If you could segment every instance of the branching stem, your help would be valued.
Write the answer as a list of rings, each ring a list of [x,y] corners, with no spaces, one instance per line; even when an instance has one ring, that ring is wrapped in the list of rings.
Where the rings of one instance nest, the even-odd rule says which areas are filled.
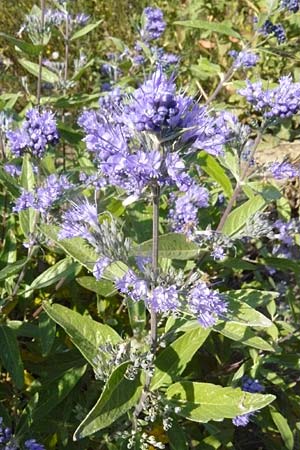
[[[43,49],[42,49],[39,55],[39,63],[38,61],[39,67],[38,71],[37,90],[37,105],[40,105],[41,92],[42,74],[42,65],[43,53]],[[41,43],[42,47],[44,45],[44,41],[45,15],[45,0],[40,0],[41,12]]]

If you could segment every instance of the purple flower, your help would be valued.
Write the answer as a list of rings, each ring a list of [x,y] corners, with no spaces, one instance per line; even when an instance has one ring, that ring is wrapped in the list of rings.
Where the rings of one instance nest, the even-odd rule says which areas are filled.
[[[30,439],[26,441],[25,440],[25,445],[26,449],[31,450],[45,450],[45,447],[41,444],[40,444],[34,439]]]
[[[121,278],[116,280],[115,284],[118,290],[132,299],[133,301],[146,300],[148,293],[148,288],[147,284],[145,280],[139,279],[135,272],[129,269],[127,273]]]
[[[226,256],[224,248],[220,246],[215,246],[211,252],[211,256],[212,256],[214,260],[220,260],[222,261],[225,257]]]
[[[21,174],[21,168],[18,167],[13,164],[9,164],[7,162],[4,166],[4,168],[5,172],[9,174],[10,176],[15,177],[19,177]]]
[[[73,203],[71,208],[63,214],[62,219],[61,229],[59,233],[59,239],[65,239],[69,238],[80,237],[86,239],[91,244],[96,246],[96,241],[93,233],[89,230],[98,228],[98,215],[96,206],[91,204],[87,201],[83,201],[77,204]]]
[[[291,117],[293,115],[299,112],[300,108],[300,83],[293,83],[290,74],[289,76],[280,77],[278,86],[272,89],[268,89],[264,90],[262,86],[262,82],[251,83],[248,79],[246,88],[239,90],[240,94],[245,97],[248,102],[252,104],[255,110],[262,112],[264,117],[270,119]]]
[[[272,34],[276,37],[278,43],[280,44],[286,41],[286,36],[284,28],[281,23],[277,24],[274,24],[268,19],[263,25],[261,29],[258,31],[265,36]]]
[[[246,392],[253,393],[260,393],[264,391],[264,387],[257,381],[259,380],[254,380],[249,377],[243,377],[242,382],[242,390]],[[251,417],[255,414],[252,412],[237,416],[236,417],[232,419],[232,423],[236,426],[240,426],[244,427],[247,426],[251,418]]]
[[[189,310],[196,316],[201,326],[205,328],[211,327],[216,324],[217,320],[225,315],[227,311],[227,304],[224,298],[219,293],[208,288],[208,287],[204,281],[199,281],[195,287],[189,292],[187,297]]]
[[[238,52],[232,49],[229,53],[230,56],[234,58],[233,67],[236,69],[245,68],[247,69],[252,67],[256,65],[259,59],[259,56],[252,52],[248,50],[246,50]]]
[[[295,13],[298,12],[299,8],[300,8],[300,4],[299,0],[281,0],[281,5],[280,3],[281,8],[286,9],[290,11]]]
[[[45,111],[39,112],[39,109],[31,109],[26,114],[25,120],[20,129],[13,131],[12,130],[7,132],[7,136],[11,150],[14,156],[22,156],[25,152],[29,152],[33,155],[39,158],[42,158],[49,145],[55,145],[58,141],[59,137],[53,112]]]
[[[153,289],[149,295],[147,301],[150,307],[151,307],[157,312],[169,312],[176,311],[180,304],[179,299],[178,293],[176,287],[177,286],[172,285],[167,287],[159,286]]]
[[[59,200],[64,196],[66,192],[75,186],[71,183],[70,183],[66,176],[63,175],[59,177],[53,174],[46,178],[41,186],[30,192],[23,190],[21,195],[16,201],[15,207],[12,209],[17,212],[25,209],[32,208],[42,213],[42,214],[46,214],[51,207]]]
[[[86,25],[89,20],[90,20],[90,16],[84,13],[80,13],[75,16],[74,21],[76,24],[77,25],[82,26]]]
[[[146,7],[143,12],[144,23],[142,28],[140,32],[142,39],[146,42],[148,42],[159,38],[163,33],[165,31],[166,25],[165,21],[163,19],[163,12],[158,8],[150,7]]]
[[[206,207],[208,206],[208,192],[205,188],[193,183],[187,190],[184,194],[177,198],[174,203],[174,208],[170,209],[169,218],[171,222],[171,226],[172,230],[181,233],[187,234],[188,236],[191,235],[196,228],[198,224],[198,219],[197,217],[199,208]],[[170,198],[174,198],[173,194]]]
[[[102,277],[106,268],[112,263],[112,260],[110,258],[106,257],[100,257],[96,262],[93,269],[93,274],[96,279],[96,280],[100,280]]]
[[[292,164],[288,162],[282,161],[284,162],[275,162],[269,165],[268,170],[272,175],[272,177],[279,180],[293,178],[297,176],[299,176],[299,169],[298,169]]]

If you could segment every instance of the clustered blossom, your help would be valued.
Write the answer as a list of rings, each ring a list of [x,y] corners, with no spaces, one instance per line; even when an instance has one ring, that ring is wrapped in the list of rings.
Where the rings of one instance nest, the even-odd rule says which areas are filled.
[[[150,7],[146,7],[143,12],[144,19],[144,23],[142,29],[140,30],[141,38],[146,42],[158,39],[162,35],[166,28],[166,24],[163,18],[163,12],[158,8]]]
[[[12,432],[11,428],[7,427],[4,428],[3,423],[3,419],[4,418],[0,417],[0,449],[7,450],[21,450],[21,447],[22,448],[13,435]],[[30,439],[26,441],[25,440],[24,445],[27,450],[45,450],[45,447],[34,439]]]
[[[239,90],[240,95],[244,96],[248,102],[252,104],[255,110],[262,112],[264,117],[268,119],[283,118],[291,117],[293,115],[299,112],[300,108],[300,82],[293,82],[291,77],[289,74],[288,76],[284,76],[279,79],[279,84],[277,87],[269,89],[263,89],[262,83],[261,81],[253,83],[248,80],[246,81],[247,85],[246,88]]]
[[[21,168],[16,166],[17,165],[6,163],[3,168],[4,168],[5,172],[9,174],[10,176],[15,177],[19,177],[21,174]]]
[[[37,211],[43,214],[46,214],[56,202],[60,200],[67,192],[74,188],[74,185],[63,175],[59,177],[54,174],[52,174],[44,180],[43,184],[32,191],[23,190],[20,197],[16,201],[13,211],[19,212],[25,209],[32,208]]]
[[[189,310],[196,316],[198,321],[202,327],[206,328],[211,327],[216,324],[218,319],[224,317],[227,311],[227,303],[225,299],[222,295],[217,292],[210,289],[209,288],[204,281],[198,281],[197,285],[189,292],[187,297]]]
[[[74,28],[75,27],[85,26],[88,22],[90,20],[90,16],[84,13],[79,13],[74,15],[70,13],[65,10],[54,10],[48,9],[45,14],[47,22],[48,23],[50,24],[58,27],[68,21],[69,26],[69,30]]]
[[[229,54],[233,59],[234,57],[233,67],[236,69],[245,68],[247,69],[255,66],[259,60],[259,56],[252,52],[253,51],[246,50],[238,52],[234,50],[230,50]]]
[[[264,391],[264,387],[257,381],[259,380],[254,380],[248,377],[244,377],[242,381],[242,390],[246,392],[253,393],[260,393]],[[243,426],[241,427],[247,426],[251,418],[251,417],[255,414],[250,412],[239,416],[236,416],[232,421],[235,426]]]
[[[174,202],[174,206],[170,210],[169,214],[169,218],[171,225],[172,230],[179,233],[183,233],[189,236],[194,232],[198,224],[198,208],[208,207],[208,191],[204,188],[194,183],[187,189],[187,190],[184,194],[180,196],[175,200],[175,195],[171,193],[171,198]]]
[[[288,162],[284,161],[280,162],[275,162],[269,165],[268,168],[268,172],[270,172],[273,178],[278,180],[294,178],[294,177],[299,176],[299,168],[296,167],[292,164]]]
[[[62,219],[61,229],[59,233],[59,239],[65,239],[77,237],[80,237],[87,240],[91,245],[96,245],[96,239],[94,235],[93,230],[98,230],[99,224],[98,219],[98,215],[96,205],[91,204],[87,201],[81,201],[77,203],[72,203],[72,207],[70,208],[63,214]]]
[[[275,24],[274,24],[268,19],[263,25],[261,29],[259,31],[265,36],[267,36],[271,34],[274,34],[279,44],[281,44],[285,42],[286,38],[286,34],[284,28],[281,23]]]
[[[26,113],[25,120],[20,129],[7,131],[7,136],[11,151],[14,156],[22,156],[26,151],[39,158],[43,157],[44,154],[49,145],[51,146],[57,144],[59,137],[55,119],[53,113],[45,110],[41,112],[36,108],[30,110]]]
[[[184,292],[174,284],[167,285],[161,284],[151,290],[147,282],[139,277],[133,270],[129,269],[127,273],[121,278],[116,280],[115,284],[118,290],[123,294],[135,301],[143,300],[146,304],[148,308],[160,313],[174,313],[184,309],[196,316],[200,325],[205,328],[211,327],[216,323],[218,319],[224,317],[227,311],[227,303],[224,297],[217,292],[210,289],[204,281],[199,280],[195,282],[189,292]]]
[[[93,269],[93,274],[96,279],[96,280],[100,280],[103,276],[105,269],[110,265],[112,261],[110,258],[106,257],[100,257],[96,262]]]
[[[290,11],[295,13],[299,11],[300,5],[300,4],[299,0],[281,0],[281,5],[280,3],[281,8],[286,9]]]

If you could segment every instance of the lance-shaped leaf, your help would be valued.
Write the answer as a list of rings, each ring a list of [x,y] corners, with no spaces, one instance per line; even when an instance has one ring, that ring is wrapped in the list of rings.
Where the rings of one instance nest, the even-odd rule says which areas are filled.
[[[176,233],[169,233],[159,237],[159,256],[163,258],[175,259],[180,260],[186,260],[196,258],[199,254],[199,247],[195,243],[188,241],[186,236],[182,234]],[[136,256],[142,256],[144,257],[151,256],[152,246],[152,239],[144,242],[134,248],[133,253]]]
[[[0,325],[0,358],[6,370],[10,373],[11,377],[17,388],[22,389],[24,384],[24,370],[23,363],[21,358],[18,343],[14,331],[6,325]]]
[[[293,450],[294,448],[294,437],[292,431],[286,418],[281,414],[273,407],[271,405],[270,410],[271,416],[281,436],[285,446],[288,450]]]
[[[151,390],[155,390],[164,385],[169,384],[184,371],[187,364],[192,358],[196,352],[203,344],[211,331],[201,328],[199,325],[195,328],[188,331],[174,341],[159,354],[155,362],[155,370],[151,385]]]
[[[30,287],[31,290],[37,289],[41,289],[56,283],[60,281],[63,278],[73,277],[80,271],[81,267],[77,262],[73,262],[71,258],[66,258],[59,261],[54,265],[50,267],[36,278],[35,278]]]
[[[32,164],[31,163],[29,154],[25,154],[23,158],[22,170],[21,175],[21,184],[23,188],[27,191],[33,191],[35,184],[35,178]],[[34,231],[35,225],[36,211],[32,208],[28,208],[28,209],[20,211],[19,214],[20,225],[25,236],[31,235]]]
[[[79,426],[73,436],[74,440],[78,440],[88,436],[110,425],[136,405],[142,393],[144,378],[142,374],[140,374],[133,380],[128,380],[124,376],[128,366],[128,363],[124,363],[115,369],[108,380],[98,401],[93,408]]]
[[[27,262],[27,258],[22,258],[22,259],[13,263],[7,265],[1,270],[0,271],[0,281],[5,280],[11,276],[19,272]]]
[[[61,326],[69,336],[74,344],[79,350],[87,361],[93,366],[96,364],[93,361],[97,353],[99,346],[107,342],[114,344],[121,342],[122,340],[116,331],[107,325],[102,324],[95,321],[89,317],[80,314],[70,309],[58,304],[54,304],[51,306],[45,302],[43,305],[44,309],[51,319]]]
[[[201,29],[225,35],[232,36],[236,38],[240,39],[241,37],[238,32],[237,32],[231,28],[228,24],[224,23],[212,22],[201,20],[188,20],[186,21],[177,21],[173,24],[178,25],[191,28]]]
[[[0,32],[0,37],[4,38],[5,39],[17,47],[24,52],[30,55],[39,55],[43,48],[43,46],[41,45],[37,45],[31,44],[16,38],[12,36],[2,32]]]
[[[18,61],[28,72],[37,77],[39,76],[39,65],[25,59],[19,59]],[[42,80],[49,83],[53,84],[57,83],[59,80],[59,76],[47,68],[43,67],[42,72]]]
[[[271,327],[273,322],[261,313],[250,306],[248,304],[226,294],[226,298],[228,303],[228,313],[227,318],[230,323],[234,323],[243,324],[248,326],[261,327]]]
[[[82,28],[78,31],[73,34],[70,40],[73,41],[80,38],[81,37],[85,35],[97,27],[102,21],[103,20],[99,20],[99,21],[95,23],[89,24]]]
[[[235,323],[222,322],[214,326],[213,329],[228,338],[232,340],[240,342],[248,346],[262,350],[267,351],[276,351],[276,348],[255,333],[247,326]]]
[[[209,383],[201,383],[186,381],[187,382],[176,383],[170,386],[166,392],[166,397],[170,406],[178,408],[178,414],[190,420],[197,422],[207,422],[211,420],[221,421],[225,418],[231,418],[261,409],[271,403],[276,397],[270,394],[252,394],[243,391],[239,388],[225,387],[220,386]]]
[[[201,169],[205,172],[219,184],[223,189],[224,193],[227,197],[231,197],[233,190],[231,182],[229,178],[226,174],[225,171],[215,158],[203,151],[198,154],[197,158],[201,166]]]

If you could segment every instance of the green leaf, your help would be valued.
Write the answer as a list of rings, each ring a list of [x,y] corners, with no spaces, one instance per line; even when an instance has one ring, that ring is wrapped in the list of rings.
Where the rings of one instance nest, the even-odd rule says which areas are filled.
[[[169,401],[172,407],[180,407],[178,414],[190,420],[197,422],[207,422],[211,420],[221,421],[225,418],[231,418],[261,409],[271,403],[276,397],[273,395],[252,394],[243,391],[239,388],[225,387],[220,386],[209,383],[201,383],[186,381],[180,383],[176,383],[170,386],[166,392],[166,397]]]
[[[24,258],[14,263],[9,264],[1,270],[0,271],[0,281],[5,280],[11,276],[14,275],[20,271],[26,263],[27,262],[27,258]]]
[[[33,191],[35,184],[35,178],[32,165],[30,159],[30,154],[25,154],[23,158],[21,177],[21,186],[27,191]],[[20,211],[19,214],[20,225],[25,236],[28,236],[34,232],[36,212],[33,208],[28,208],[28,209]]]
[[[94,265],[99,256],[96,253],[93,248],[87,245],[84,239],[78,238],[67,239],[59,240],[57,235],[59,228],[55,226],[51,225],[41,225],[41,230],[46,236],[57,244],[61,248],[70,256],[80,263],[89,270],[93,270]]]
[[[276,351],[276,348],[271,345],[266,341],[260,337],[255,333],[248,327],[244,325],[233,323],[229,323],[223,322],[225,323],[220,323],[214,326],[213,329],[218,332],[230,339],[236,341],[243,343],[245,345],[262,350],[267,351],[272,351],[270,352]]]
[[[105,386],[99,399],[93,408],[79,426],[75,432],[73,438],[75,441],[91,435],[100,430],[107,427],[116,421],[120,417],[136,405],[141,395],[143,387],[143,383],[141,374],[133,380],[127,380],[124,376],[129,363],[124,363],[113,371]]]
[[[202,170],[205,172],[220,185],[223,189],[225,195],[229,198],[232,196],[233,190],[231,182],[229,178],[226,174],[224,170],[215,158],[203,151],[198,154],[197,158],[200,164]]]
[[[174,379],[175,378],[182,374],[187,364],[192,358],[196,352],[203,344],[211,331],[201,328],[198,324],[198,327],[188,331],[174,341],[166,348],[160,352],[155,362],[155,371],[151,383],[151,390],[155,390],[164,385],[171,384]]]
[[[45,417],[59,404],[65,399],[85,373],[87,365],[77,367],[73,367],[65,372],[60,378],[55,380],[42,388],[42,390],[36,393],[29,402],[23,412],[20,418],[17,429],[17,436],[19,437],[28,431],[29,431],[33,424],[35,424]]]
[[[35,290],[36,289],[41,289],[56,283],[60,281],[63,278],[74,277],[77,272],[82,268],[78,263],[74,262],[68,257],[59,261],[54,265],[50,267],[41,274],[36,278],[34,280],[31,285],[29,289]]]
[[[183,431],[181,426],[175,421],[173,421],[172,426],[167,432],[169,443],[171,450],[188,450],[188,446],[186,437],[184,431]]]
[[[230,295],[230,291],[226,293],[226,297],[228,304],[228,312],[229,310],[228,319],[229,323],[236,323],[249,326],[260,327],[272,327],[272,321],[265,316],[263,314],[256,310],[246,303],[239,300],[235,297]],[[259,296],[259,291],[256,291],[256,295]],[[251,295],[255,295],[253,291]]]
[[[143,334],[143,333],[146,328],[147,321],[146,314],[146,309],[145,302],[143,301],[134,301],[129,298],[127,300],[127,305],[130,324],[133,332],[134,336],[139,336],[140,338]]]
[[[222,229],[222,233],[226,235],[231,236],[235,234],[243,228],[251,217],[256,213],[266,207],[266,201],[262,195],[257,195],[247,201],[243,204],[232,211],[229,215]]]
[[[238,290],[226,291],[226,295],[229,295],[234,302],[236,300],[240,302],[245,302],[253,308],[257,308],[258,306],[262,306],[267,304],[275,299],[279,296],[279,292],[267,291],[263,291],[255,289],[236,289]]]
[[[178,25],[191,28],[201,29],[213,32],[220,34],[236,37],[236,38],[241,39],[241,38],[240,34],[231,28],[231,27],[224,23],[210,22],[202,20],[189,20],[187,21],[177,21],[173,24]]]
[[[7,190],[14,198],[19,197],[20,193],[20,189],[16,182],[14,178],[8,174],[1,168],[0,169],[0,181],[2,184]]]
[[[286,418],[273,407],[270,407],[270,410],[271,416],[281,436],[285,446],[288,450],[293,450],[294,448],[294,437],[290,427]]]
[[[39,76],[39,65],[25,59],[18,59],[18,61],[28,72],[37,77]],[[44,67],[42,69],[42,80],[49,83],[54,84],[60,81],[58,75],[48,69]]]
[[[117,290],[112,282],[107,280],[103,280],[97,281],[94,277],[90,276],[84,276],[82,277],[76,278],[77,283],[84,288],[91,291],[96,293],[104,297],[109,297],[113,295],[117,292]]]
[[[51,306],[47,303],[43,304],[44,309],[51,319],[61,326],[84,357],[92,366],[95,366],[94,359],[97,354],[99,346],[107,342],[114,344],[121,342],[122,340],[118,333],[110,327],[97,322],[87,316],[84,316],[70,309],[58,304],[54,304]]]
[[[70,40],[73,41],[85,35],[97,27],[98,27],[102,20],[99,20],[99,21],[95,23],[89,24],[79,30],[73,34]]]
[[[60,135],[64,140],[72,145],[76,145],[80,143],[81,142],[83,138],[83,134],[80,130],[76,130],[62,122],[58,122],[58,128]]]
[[[159,237],[159,257],[163,258],[167,258],[180,260],[184,260],[196,258],[199,254],[199,247],[195,243],[188,241],[184,234],[173,233],[169,233]],[[134,248],[133,253],[134,256],[145,256],[143,257],[151,256],[152,243],[152,239],[144,242]]]
[[[294,261],[289,259],[283,258],[267,257],[260,261],[261,263],[274,268],[278,270],[283,271],[285,272],[289,270],[295,272],[295,274],[300,275],[300,266],[298,261]]]
[[[14,383],[18,389],[22,389],[24,385],[24,369],[23,364],[20,353],[17,339],[13,330],[9,327],[5,325],[0,325],[0,358],[2,361],[3,365],[10,374]]]
[[[44,312],[42,312],[39,316],[39,336],[41,345],[42,355],[43,356],[47,356],[51,350],[52,346],[54,342],[56,331],[56,323]]]
[[[0,37],[2,37],[17,47],[24,52],[30,55],[39,55],[42,50],[43,50],[43,46],[41,45],[35,45],[25,42],[7,34],[2,32],[0,32]]]

